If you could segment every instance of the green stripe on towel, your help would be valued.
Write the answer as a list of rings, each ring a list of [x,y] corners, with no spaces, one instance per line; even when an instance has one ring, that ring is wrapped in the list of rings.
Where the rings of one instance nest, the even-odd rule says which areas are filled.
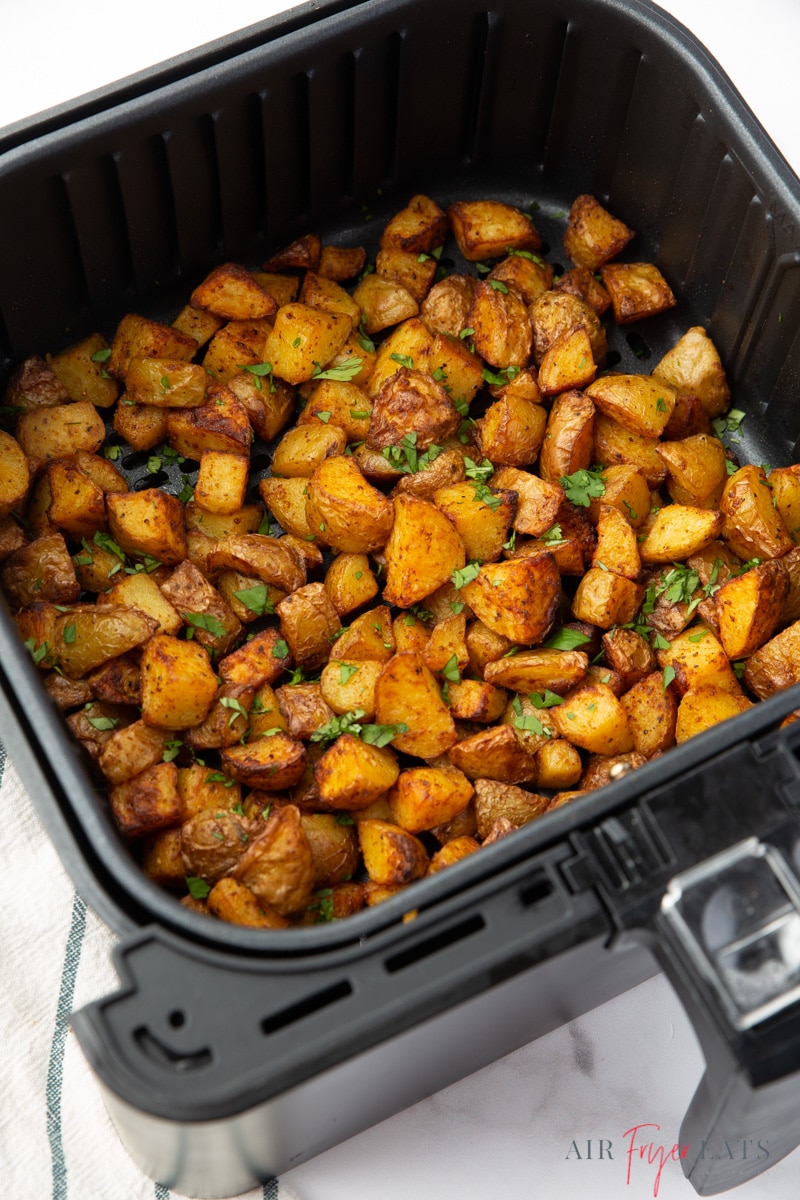
[[[64,1060],[66,1041],[82,944],[86,927],[86,906],[76,892],[73,901],[71,923],[66,945],[46,1082],[47,1118],[47,1128],[52,1160],[53,1200],[67,1200],[67,1172],[62,1137],[62,1095]]]
[[[263,1185],[263,1195],[262,1200],[278,1200],[279,1195],[277,1178],[272,1178]]]
[[[170,1189],[161,1183],[155,1183],[155,1200],[169,1200],[170,1196]]]
[[[6,761],[6,753],[5,748],[1,740],[0,742],[0,785],[2,782]]]

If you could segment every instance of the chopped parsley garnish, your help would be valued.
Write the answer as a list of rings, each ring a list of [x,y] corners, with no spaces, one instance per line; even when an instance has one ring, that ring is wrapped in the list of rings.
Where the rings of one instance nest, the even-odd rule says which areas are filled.
[[[279,639],[274,646],[271,653],[274,658],[283,660],[289,656],[289,648],[285,640]]]
[[[244,590],[233,592],[234,597],[242,603],[245,608],[259,616],[275,613],[274,604],[269,595],[269,590],[266,584],[260,584]]]
[[[382,456],[400,473],[411,474],[422,470],[431,464],[442,453],[442,447],[433,444],[423,453],[418,452],[416,446],[418,436],[415,431],[405,434],[399,446],[393,445],[382,449]]]
[[[453,570],[451,577],[454,587],[459,590],[477,577],[481,568],[481,563],[477,560],[468,563],[464,568]]]
[[[520,372],[521,368],[517,366],[512,365],[495,372],[488,368],[484,368],[482,372],[482,377],[484,382],[490,385],[501,387],[505,386],[512,381]]]
[[[396,735],[408,732],[408,726],[402,723],[394,724],[362,724],[361,719],[366,715],[365,710],[356,709],[334,717],[314,731],[310,736],[310,741],[331,741],[345,733],[351,733],[366,743],[380,747],[386,746]]]
[[[203,630],[215,637],[221,637],[225,635],[226,630],[219,620],[209,613],[187,612],[183,614],[185,622],[190,626],[190,631],[197,629]]]
[[[363,361],[360,357],[351,357],[342,363],[324,370],[316,363],[311,377],[316,380],[328,379],[333,381],[348,382],[357,376],[362,369]]]
[[[205,899],[211,891],[211,886],[206,881],[199,877],[191,876],[186,876],[185,880],[188,891],[192,898],[199,900]]]
[[[341,685],[346,685],[353,676],[358,672],[359,668],[358,664],[351,664],[343,662],[340,665],[339,681]]]
[[[592,498],[601,498],[605,492],[605,482],[602,477],[603,468],[599,466],[586,469],[580,469],[568,476],[561,477],[560,482],[567,500],[578,506],[589,507]]]
[[[263,362],[254,364],[239,364],[241,369],[251,373],[255,378],[255,383],[258,390],[262,390],[262,379],[267,376],[270,381],[270,391],[274,392],[276,389],[273,377],[273,365],[269,362]]]
[[[567,627],[562,627],[544,643],[545,647],[562,650],[572,650],[586,644],[592,640],[588,635],[578,630]]]
[[[540,709],[553,707],[563,703],[563,698],[546,688],[544,693],[533,692],[529,697],[535,708]]]

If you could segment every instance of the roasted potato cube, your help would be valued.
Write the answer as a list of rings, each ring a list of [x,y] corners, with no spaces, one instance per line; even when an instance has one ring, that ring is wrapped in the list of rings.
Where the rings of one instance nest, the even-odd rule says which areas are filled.
[[[366,554],[342,552],[333,559],[325,575],[324,586],[337,612],[341,616],[361,607],[375,597],[379,590],[378,583],[371,568]]]
[[[401,608],[408,608],[424,599],[451,577],[453,571],[464,567],[466,560],[465,544],[445,514],[431,502],[400,494],[394,502],[394,522],[385,548],[386,568],[384,600]]]
[[[604,263],[618,255],[636,234],[625,223],[611,215],[592,195],[581,194],[573,202],[570,210],[568,226],[564,236],[564,248],[573,262],[594,271]]]
[[[800,681],[800,621],[796,621],[786,629],[779,633],[754,652],[747,661],[743,678],[749,689],[760,699],[764,699]]]
[[[648,758],[662,753],[674,744],[677,709],[677,702],[672,688],[664,686],[664,677],[662,671],[653,671],[631,686],[619,700],[625,711],[635,750]]]
[[[7,516],[23,502],[28,491],[30,476],[28,465],[22,446],[8,433],[0,430],[0,518]]]
[[[586,266],[578,265],[561,275],[557,282],[551,285],[556,291],[565,292],[576,296],[586,303],[601,317],[611,305],[610,295],[598,277]]]
[[[335,281],[321,276],[309,270],[305,275],[299,297],[300,303],[329,312],[342,314],[349,317],[353,326],[357,326],[361,318],[361,312],[359,307],[346,290]]]
[[[255,823],[236,813],[219,809],[215,811],[202,810],[183,823],[181,833],[181,853],[186,876],[200,878],[209,883],[213,883],[231,871],[235,867],[258,828]]]
[[[390,611],[388,607],[380,605],[356,617],[351,623],[333,643],[330,659],[341,661],[356,662],[371,660],[387,662],[395,651],[395,642]]]
[[[366,808],[391,788],[400,773],[397,759],[391,748],[369,744],[347,732],[339,736],[314,765],[314,774],[321,803],[327,808],[342,810],[358,810]]]
[[[148,405],[133,405],[123,399],[114,412],[113,425],[115,431],[130,445],[133,450],[140,451],[151,449],[166,439],[167,431],[168,410]]]
[[[309,479],[306,509],[309,526],[317,537],[336,550],[354,553],[369,553],[382,547],[389,537],[394,517],[394,505],[385,496],[368,482],[352,458],[337,456],[322,461]]]
[[[413,297],[417,303],[421,304],[433,283],[438,263],[434,257],[423,253],[405,250],[395,247],[388,247],[379,251],[376,257],[375,267],[377,275],[403,286]]]
[[[184,457],[199,461],[204,451],[212,450],[243,455],[249,454],[252,432],[247,409],[230,388],[220,383],[214,383],[209,388],[204,402],[193,409],[170,409],[167,418],[167,433],[170,446]]]
[[[595,409],[591,399],[582,392],[567,390],[556,397],[547,420],[546,431],[539,455],[539,469],[542,479],[556,485],[562,477],[572,475],[576,470],[588,468],[593,460],[593,444],[595,421]],[[596,461],[605,461],[600,457]]]
[[[321,277],[341,282],[349,280],[360,274],[366,263],[366,250],[363,246],[349,247],[343,247],[332,245],[324,245],[321,250],[318,270]]]
[[[344,429],[348,442],[364,440],[371,414],[371,401],[364,390],[353,383],[326,379],[316,384],[297,420],[297,426],[322,422]]]
[[[428,372],[430,351],[433,343],[433,336],[422,321],[414,316],[396,326],[383,341],[376,354],[374,366],[367,389],[370,397],[375,396],[389,378],[393,376],[403,367],[420,372]]]
[[[361,820],[358,825],[359,840],[365,868],[371,881],[380,884],[392,885],[410,882],[423,876],[426,872],[429,864],[428,855],[422,843],[412,834],[396,825],[377,819]]]
[[[555,791],[559,791],[573,787],[579,783],[583,768],[582,760],[576,747],[562,738],[553,738],[540,747],[536,753],[537,783],[540,788]]]
[[[529,792],[518,786],[492,778],[479,778],[475,779],[475,804],[478,837],[482,842],[488,836],[496,821],[500,818],[508,820],[516,827],[520,827],[541,815],[545,811],[549,801],[546,797]]]
[[[697,435],[676,441],[666,441],[657,447],[657,452],[668,468],[671,484],[675,485],[693,498],[691,502],[698,504],[711,498],[721,489],[727,477],[725,449],[718,439],[706,434]]]
[[[310,843],[302,825],[299,811],[295,805],[287,805],[273,810],[262,833],[249,843],[232,873],[232,878],[248,887],[258,899],[283,915],[302,912],[312,900],[314,881],[314,859]]]
[[[458,682],[450,682],[448,688],[448,701],[451,713],[455,720],[470,721],[482,724],[489,724],[497,721],[502,717],[506,703],[506,693],[499,688],[488,682],[472,679],[463,679]]]
[[[552,287],[553,279],[553,266],[529,251],[514,251],[495,265],[486,277],[490,280],[498,280],[511,287],[521,296],[526,305],[532,305],[539,296]]]
[[[686,505],[672,504],[661,509],[655,515],[648,528],[644,542],[639,546],[642,563],[659,563],[683,560],[702,549],[716,539],[723,527],[723,515],[715,510],[704,509]]]
[[[478,618],[491,629],[518,644],[531,645],[543,640],[551,628],[561,600],[560,576],[551,553],[545,553],[536,557],[518,558],[484,565],[473,580],[462,588],[462,596]]]
[[[152,833],[178,823],[181,809],[177,786],[177,769],[173,763],[158,763],[131,779],[110,789],[109,798],[112,815],[123,836],[133,838]]]
[[[421,306],[420,315],[431,332],[444,334],[456,338],[461,338],[462,332],[468,326],[467,317],[472,301],[476,285],[475,277],[453,274],[434,284]]]
[[[635,630],[617,627],[604,634],[602,640],[605,660],[614,672],[621,676],[624,690],[628,689],[656,669],[656,658],[648,639]]]
[[[435,333],[428,359],[428,368],[432,376],[443,383],[451,400],[459,409],[471,403],[483,382],[483,367],[478,358],[462,339],[455,338],[448,334]]]
[[[499,281],[484,280],[477,284],[467,318],[468,324],[473,330],[472,340],[479,355],[492,366],[505,371],[510,367],[521,368],[527,364],[532,347],[532,331],[527,309],[520,296]]]
[[[190,361],[197,351],[197,342],[191,337],[174,328],[135,314],[128,314],[122,318],[116,330],[111,349],[111,354],[106,365],[109,372],[119,380],[125,381],[131,359],[135,357],[150,358],[161,358]]]
[[[393,655],[384,666],[376,685],[376,719],[379,724],[407,726],[406,731],[395,734],[392,745],[399,751],[429,760],[445,753],[456,740],[457,735],[453,718],[444,702],[433,674],[429,671],[420,655],[411,651]]]
[[[141,719],[130,724],[113,730],[104,744],[99,757],[99,765],[105,776],[113,786],[134,778],[162,761],[169,741],[173,738],[173,732],[149,726]]]
[[[406,207],[392,217],[383,230],[380,241],[381,249],[394,248],[417,254],[427,253],[444,243],[447,230],[447,217],[443,210],[429,197],[423,194],[417,194],[411,198]]]
[[[537,769],[534,755],[524,746],[510,724],[500,724],[481,731],[463,739],[451,748],[448,753],[450,760],[468,779],[475,780],[485,778],[506,783],[536,782]]]
[[[667,477],[667,464],[659,454],[660,446],[657,439],[642,436],[626,428],[604,413],[597,413],[595,417],[593,447],[590,451],[589,462],[599,462],[608,466],[622,464],[631,465],[641,471],[650,487],[659,489]],[[539,463],[544,463],[545,443]]]
[[[638,579],[641,568],[641,560],[636,535],[630,523],[616,506],[601,504],[597,527],[597,542],[593,558],[593,566],[610,571],[634,581]]]
[[[363,711],[365,719],[370,722],[374,719],[376,704],[375,693],[377,681],[384,663],[378,660],[365,660],[350,662],[338,659],[328,662],[322,671],[320,683],[323,697],[335,713],[343,714],[357,709]]]
[[[142,680],[142,717],[147,724],[166,729],[186,729],[199,724],[208,715],[217,693],[217,681],[206,650],[194,641],[182,641],[167,634],[155,634],[144,647],[141,664]]]
[[[480,849],[480,843],[473,837],[466,835],[450,840],[444,845],[432,856],[427,874],[432,875],[459,861]]]
[[[675,734],[676,741],[679,745],[690,738],[723,721],[740,714],[752,706],[752,702],[745,697],[741,692],[737,693],[710,685],[700,685],[687,691],[680,700],[678,707]]]
[[[182,506],[178,498],[154,487],[139,492],[109,493],[106,499],[109,524],[113,538],[127,554],[135,556],[148,556],[168,565],[180,563],[186,558],[187,550]]]
[[[346,433],[341,427],[319,421],[314,424],[308,423],[294,426],[284,434],[273,453],[272,470],[276,476],[309,478],[324,459],[343,455],[347,442]]]
[[[45,463],[54,459],[68,458],[77,450],[97,451],[105,439],[105,427],[102,419],[93,405],[87,401],[55,405],[23,412],[16,425],[16,440],[29,461],[30,468],[33,474]]]
[[[800,465],[794,464],[785,468],[777,468],[770,472],[768,481],[771,488],[775,506],[793,541],[797,542],[800,531]]]
[[[627,463],[621,463],[606,468],[601,475],[604,490],[601,496],[590,501],[589,515],[595,525],[599,519],[601,505],[613,505],[619,509],[635,529],[640,529],[650,516],[652,506],[650,492],[647,481],[639,468]]]
[[[415,451],[424,452],[434,443],[440,444],[455,434],[459,424],[459,417],[445,389],[431,377],[423,372],[402,367],[383,383],[373,398],[373,406],[366,441],[368,447],[381,450],[402,445],[404,437],[412,436]]]
[[[535,462],[546,433],[547,413],[543,406],[519,396],[506,395],[491,404],[484,415],[476,423],[476,435],[482,453],[497,466],[522,467],[531,465]]]
[[[64,404],[71,398],[65,386],[50,364],[40,357],[34,355],[24,360],[13,372],[6,389],[4,403],[8,408],[26,410]]]
[[[264,353],[266,341],[272,330],[273,322],[267,318],[262,320],[230,322],[217,331],[211,339],[203,358],[203,368],[211,379],[221,383],[229,383],[241,374],[262,385],[262,374],[272,377],[268,372]]]
[[[624,708],[609,686],[599,683],[584,684],[566,696],[563,704],[553,708],[549,714],[560,735],[575,745],[594,754],[612,755],[626,753],[634,748],[633,738],[627,722],[627,716]]]
[[[194,494],[196,503],[209,511],[229,515],[240,510],[244,503],[249,471],[249,457],[213,450],[202,452]]]
[[[589,662],[587,654],[579,650],[562,651],[545,647],[530,650],[524,650],[510,657],[501,657],[486,664],[484,671],[485,680],[501,687],[528,694],[534,692],[543,693],[547,690],[562,695],[571,690],[585,678]]]
[[[747,464],[727,479],[720,503],[720,509],[724,518],[723,537],[733,551],[746,562],[754,556],[763,559],[780,557],[793,548],[793,541],[773,501],[773,496],[764,468]]]
[[[594,380],[596,373],[596,366],[592,357],[591,344],[586,329],[578,328],[564,335],[552,344],[545,353],[540,364],[538,376],[538,385],[542,395],[553,395],[586,386]]]
[[[473,795],[473,786],[462,772],[447,763],[403,770],[388,795],[388,801],[396,824],[413,833],[417,833],[452,819],[466,807]]]
[[[674,637],[667,648],[658,651],[659,664],[666,670],[674,671],[674,686],[680,694],[700,686],[711,686],[739,693],[741,689],[720,641],[708,628],[700,627],[699,629],[691,628]]]
[[[214,268],[204,280],[192,292],[190,303],[192,307],[208,310],[227,321],[257,319],[273,316],[278,306],[274,299],[261,288],[250,271],[236,263],[224,263]]]
[[[661,435],[675,406],[676,396],[675,390],[663,382],[644,375],[630,375],[621,374],[604,376],[588,386],[586,391],[598,409],[631,431],[644,437],[655,438]]]
[[[228,569],[241,572],[290,593],[306,583],[306,573],[304,563],[296,549],[286,538],[275,538],[265,534],[253,533],[241,533],[220,541],[209,556],[209,564],[212,571]]]
[[[767,561],[723,583],[714,596],[719,628],[719,636],[728,658],[732,660],[748,657],[770,638],[782,620],[790,585],[787,571],[780,559]]]
[[[300,303],[284,305],[277,313],[273,330],[267,338],[264,350],[265,360],[271,363],[275,374],[293,385],[311,379],[315,373],[325,368],[342,348],[352,328],[352,320],[343,314],[329,312]]]
[[[144,875],[158,886],[174,889],[182,889],[185,885],[185,876],[181,851],[181,829],[176,827],[159,831],[146,837],[143,842],[141,854],[141,865]]]
[[[137,357],[131,359],[128,365],[126,381],[126,395],[128,401],[164,408],[193,408],[202,404],[205,398],[208,376],[203,366],[179,360]]]
[[[109,356],[107,343],[100,333],[95,333],[49,359],[49,365],[65,389],[70,401],[87,401],[100,409],[112,406],[118,395],[118,384],[104,367],[104,359]]]
[[[205,345],[221,327],[224,323],[223,319],[208,311],[193,308],[190,304],[186,304],[172,323],[173,327],[181,333],[193,338],[199,348]]]
[[[413,295],[401,284],[376,274],[369,274],[361,281],[352,296],[361,309],[363,326],[367,335],[372,335],[418,314],[419,306]]]
[[[433,497],[434,502],[453,524],[464,545],[468,560],[495,561],[501,557],[517,507],[516,498],[512,491],[490,491],[484,496],[482,491],[474,482],[464,481],[437,490]]]
[[[604,328],[594,310],[578,297],[567,293],[551,290],[541,294],[529,310],[533,335],[533,358],[537,364],[541,362],[548,349],[563,336],[577,328],[584,328],[589,336],[594,362],[599,368],[606,362],[607,340]]]
[[[276,611],[280,619],[282,633],[298,666],[312,672],[322,666],[330,656],[331,644],[341,627],[340,619],[322,583],[314,582],[298,588],[276,606]]]
[[[209,893],[206,903],[208,912],[219,919],[233,924],[256,928],[288,928],[291,922],[258,897],[244,884],[231,877],[224,877],[216,882]]]
[[[260,480],[258,485],[261,496],[268,509],[286,532],[309,541],[316,538],[307,519],[306,508],[308,492],[308,478],[301,476],[286,478],[270,476]]]
[[[263,265],[264,270],[271,272],[279,272],[287,270],[304,269],[316,270],[319,265],[321,254],[321,237],[315,233],[310,233],[302,236],[268,258]]]
[[[607,630],[616,625],[625,624],[632,621],[644,598],[644,589],[630,579],[598,567],[592,567],[581,579],[572,602],[572,612],[577,619]]]
[[[564,500],[563,489],[557,484],[546,481],[531,473],[506,465],[497,470],[492,478],[492,487],[516,493],[517,503],[513,524],[518,533],[539,536],[548,531],[555,523]]]
[[[447,216],[462,255],[468,261],[475,262],[508,254],[509,249],[529,251],[537,251],[541,245],[541,239],[529,216],[513,206],[493,200],[459,201],[449,206]]]
[[[75,538],[91,538],[94,533],[106,527],[106,509],[104,492],[85,473],[72,463],[62,460],[49,462],[46,469],[51,499],[48,509],[48,516],[53,525]]]
[[[725,374],[717,349],[702,327],[696,326],[689,329],[663,358],[653,370],[652,374],[680,391],[698,397],[708,417],[716,417],[727,410],[731,397]]]
[[[625,324],[641,320],[674,307],[677,302],[675,297],[663,275],[654,264],[643,262],[631,263],[612,263],[601,267],[602,280],[611,297],[615,320],[619,324]]]
[[[233,745],[223,748],[220,753],[223,772],[245,785],[267,792],[282,791],[297,784],[302,778],[306,762],[306,748],[302,743],[280,730],[253,743]]]
[[[156,629],[156,622],[142,612],[119,605],[95,605],[87,604],[74,607],[55,621],[54,645],[60,667],[70,678],[78,678],[106,662],[148,641]]]

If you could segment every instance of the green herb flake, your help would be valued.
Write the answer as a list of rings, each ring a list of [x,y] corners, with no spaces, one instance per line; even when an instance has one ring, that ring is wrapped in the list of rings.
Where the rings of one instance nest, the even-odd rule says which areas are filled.
[[[201,878],[193,876],[186,876],[185,880],[188,891],[191,897],[197,900],[202,900],[206,898],[211,890],[211,885]]]
[[[560,482],[567,500],[580,507],[589,507],[592,498],[599,498],[604,495],[606,488],[605,482],[602,477],[603,468],[599,465],[588,469],[580,469],[568,476],[561,477]]]
[[[272,657],[282,660],[286,659],[289,655],[289,648],[285,640],[279,639],[274,646],[271,653]]]
[[[76,641],[77,631],[75,623],[70,623],[65,625],[62,632],[63,641],[67,644],[72,644]]]
[[[332,414],[330,411],[317,411],[315,415],[321,421],[326,424],[330,421]]]
[[[339,681],[341,685],[346,685],[353,676],[360,670],[358,665],[341,662],[340,664]]]
[[[544,693],[535,692],[530,694],[529,698],[536,709],[542,709],[554,707],[563,703],[563,698],[546,688]]]
[[[358,375],[363,366],[363,360],[359,357],[352,357],[340,364],[323,370],[319,363],[315,363],[312,378],[316,380],[326,379],[343,382],[349,382]]]
[[[548,648],[563,650],[572,650],[577,648],[590,642],[591,638],[586,634],[580,631],[567,627],[562,627],[543,644]]]
[[[494,290],[504,294],[508,294],[509,290],[506,284],[502,281],[498,279],[493,279],[488,281]]]
[[[266,584],[260,584],[240,591],[236,591],[232,594],[246,608],[258,616],[266,615],[274,613],[274,604],[269,595],[269,590]]]
[[[458,663],[457,655],[454,653],[448,660],[442,670],[442,674],[447,681],[458,683],[461,679]]]
[[[183,743],[179,738],[165,743],[164,749],[162,755],[162,762],[171,762],[176,758],[182,749]]]
[[[664,668],[663,675],[663,690],[665,693],[667,689],[676,677],[675,669],[670,664]]]
[[[200,629],[205,631],[216,637],[223,637],[227,631],[217,618],[208,613],[191,612],[187,612],[183,614],[185,622],[193,629]]]
[[[481,563],[476,560],[468,563],[464,568],[456,569],[452,572],[451,579],[455,588],[459,590],[476,578],[480,571],[481,567]]]

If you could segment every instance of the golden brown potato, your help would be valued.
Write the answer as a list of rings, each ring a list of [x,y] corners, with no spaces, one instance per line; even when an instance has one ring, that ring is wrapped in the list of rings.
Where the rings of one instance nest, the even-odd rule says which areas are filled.
[[[202,879],[212,884],[224,876],[235,866],[254,835],[261,832],[256,823],[233,812],[204,810],[199,812],[183,823],[181,830],[181,853],[185,874]]]
[[[341,628],[340,619],[322,583],[315,582],[296,589],[275,607],[280,620],[281,630],[296,664],[305,670],[313,672],[326,662],[330,654],[331,643]]]
[[[25,453],[17,441],[9,434],[0,430],[0,519],[5,517],[22,503],[27,493],[30,480],[30,474]]]
[[[460,741],[447,752],[450,760],[468,779],[475,780],[484,778],[508,784],[527,782],[534,783],[537,778],[537,767],[534,755],[524,746],[511,725],[501,724],[480,731]]]
[[[499,491],[479,488],[474,482],[464,481],[440,488],[433,495],[434,502],[452,522],[464,545],[467,560],[494,561],[501,557],[517,507],[516,497],[511,490]]]
[[[597,542],[593,557],[593,566],[610,571],[633,581],[638,579],[641,569],[641,560],[636,535],[630,523],[618,508],[600,502],[597,526]]]
[[[625,428],[643,437],[654,438],[661,436],[667,424],[676,402],[676,391],[665,383],[647,376],[618,374],[605,376],[588,385],[586,391],[598,410],[610,417]]]
[[[394,523],[385,547],[386,573],[384,597],[387,602],[406,609],[424,599],[449,579],[454,571],[463,568],[466,562],[465,546],[456,529],[441,510],[429,502],[405,495],[398,495],[394,502]]]
[[[167,433],[170,446],[181,456],[199,461],[204,451],[213,450],[244,455],[248,455],[252,434],[248,410],[235,393],[223,383],[217,382],[210,385],[203,403],[191,409],[170,409],[167,416]]]
[[[364,277],[354,292],[353,297],[362,312],[362,326],[367,335],[371,335],[418,314],[419,306],[413,295],[401,284],[376,274],[371,274]]]
[[[760,699],[764,699],[800,681],[800,621],[796,621],[786,629],[776,635],[752,654],[747,661],[743,678],[749,689]]]
[[[309,526],[317,537],[336,550],[354,553],[370,553],[384,546],[391,532],[395,512],[393,503],[367,481],[352,457],[337,456],[321,462],[309,480],[306,510]]]
[[[297,302],[283,306],[276,314],[274,326],[267,338],[263,353],[264,361],[271,363],[275,374],[290,384],[297,384],[322,371],[341,350],[352,328],[351,318],[341,313],[332,313]]]
[[[609,687],[601,683],[582,684],[564,698],[564,704],[554,707],[550,712],[550,716],[560,735],[575,745],[594,754],[612,755],[626,753],[634,748],[634,741],[628,723],[625,709]]]
[[[177,770],[174,763],[158,763],[130,779],[111,788],[109,792],[111,811],[116,824],[123,836],[130,838],[140,837],[177,824],[180,818],[180,800],[177,788]]]
[[[429,197],[423,194],[414,195],[405,208],[393,216],[384,228],[381,238],[381,249],[395,248],[418,254],[427,253],[444,243],[447,227],[447,217],[443,210]]]
[[[677,301],[665,278],[654,264],[643,262],[633,263],[614,263],[601,266],[601,275],[604,286],[611,296],[614,318],[619,325],[638,321],[674,307]]]
[[[549,284],[557,291],[564,292],[577,296],[586,303],[601,317],[611,305],[611,297],[599,278],[586,266],[578,265],[561,275],[557,282]]]
[[[475,781],[475,805],[478,837],[481,841],[485,841],[496,821],[501,818],[508,820],[517,828],[535,819],[544,812],[549,801],[546,797],[529,792],[518,786],[492,778],[479,777]]]
[[[280,272],[285,270],[304,269],[316,270],[319,265],[321,254],[321,237],[315,233],[308,233],[300,237],[268,258],[263,265],[265,271],[272,272]]]
[[[193,641],[183,641],[166,634],[154,634],[143,649],[141,664],[142,680],[142,718],[148,725],[175,730],[186,729],[198,724],[206,717],[217,694],[217,682],[207,651]]]
[[[203,403],[208,382],[208,376],[203,366],[184,361],[160,358],[145,358],[136,356],[131,359],[128,365],[126,381],[126,402],[149,405],[159,408],[193,408]]]
[[[491,629],[518,644],[532,645],[543,640],[552,627],[561,599],[560,577],[552,555],[545,553],[533,558],[518,558],[484,565],[473,580],[462,588],[463,597],[478,618]]]
[[[450,820],[465,809],[473,794],[473,787],[465,775],[445,761],[432,765],[407,769],[401,772],[387,797],[396,824],[414,834]]]
[[[564,248],[572,261],[593,271],[612,258],[616,257],[634,236],[634,232],[622,221],[614,217],[591,195],[582,194],[573,201],[570,211],[568,226],[564,236]]]
[[[649,758],[662,753],[674,744],[677,709],[677,702],[672,687],[664,687],[664,676],[662,671],[653,671],[631,686],[619,700],[625,711],[635,750]]]
[[[16,427],[16,440],[29,461],[33,474],[45,463],[53,459],[68,458],[78,449],[96,452],[102,444],[105,436],[105,426],[95,407],[88,400],[27,410],[21,414]]]
[[[485,280],[477,283],[467,317],[468,324],[473,330],[472,339],[478,353],[490,366],[503,370],[510,367],[521,368],[526,365],[530,355],[532,342],[531,324],[525,303],[517,293],[498,280]]]
[[[312,899],[314,883],[314,860],[311,846],[302,826],[299,810],[293,804],[273,809],[262,833],[248,844],[232,872],[232,877],[250,889],[258,899],[283,916],[303,911]]]
[[[430,760],[446,752],[456,740],[457,735],[453,718],[443,700],[435,679],[418,653],[405,652],[393,655],[384,666],[376,684],[376,719],[378,724],[407,726],[405,730],[393,736],[393,745],[399,751]]]
[[[606,362],[607,342],[605,331],[595,311],[577,296],[551,290],[542,294],[529,309],[533,334],[533,358],[537,364],[541,362],[548,349],[563,336],[577,328],[584,328],[589,336],[594,362],[599,368]]]
[[[477,281],[471,276],[454,274],[434,284],[421,306],[420,314],[427,327],[434,333],[441,333],[456,338],[460,338],[464,329],[468,328],[467,316],[470,309]]]
[[[183,508],[178,498],[153,487],[139,492],[109,493],[106,502],[110,530],[114,539],[126,553],[135,556],[146,556],[168,565],[180,563],[186,558],[186,546]]]
[[[492,200],[458,201],[448,207],[447,216],[462,255],[468,261],[475,262],[508,254],[509,250],[537,251],[541,245],[541,239],[529,216],[513,206]]]
[[[690,505],[673,504],[665,507],[656,513],[649,527],[644,541],[639,547],[642,563],[661,563],[683,560],[700,551],[717,538],[723,527],[723,515],[715,510],[698,508]]]
[[[653,375],[682,392],[697,397],[708,417],[716,417],[727,410],[730,399],[730,393],[725,374],[717,349],[702,327],[696,326],[686,331],[673,348],[664,356],[653,370]]]
[[[325,751],[314,766],[314,774],[321,802],[326,808],[352,811],[366,809],[391,788],[400,773],[397,758],[389,746],[379,746],[363,741],[346,731]]]
[[[577,328],[565,334],[550,345],[542,358],[539,368],[538,385],[542,395],[555,395],[569,390],[582,388],[594,380],[596,373],[589,336],[584,328]]]
[[[376,273],[383,278],[399,284],[407,290],[418,304],[422,303],[432,284],[436,273],[437,263],[435,258],[424,253],[417,253],[396,247],[387,247],[378,252],[375,262]]]
[[[370,880],[375,883],[389,885],[407,883],[424,876],[429,864],[428,855],[422,843],[412,834],[389,822],[376,819],[359,821],[358,834],[364,864]]]
[[[568,476],[580,469],[587,469],[592,464],[595,418],[595,409],[592,400],[582,392],[567,390],[557,397],[553,403],[547,422],[545,437],[542,443],[539,458],[539,471],[543,480],[556,484],[564,476]],[[596,455],[597,461],[607,461]]]
[[[780,560],[770,560],[724,582],[714,596],[719,627],[719,636],[728,658],[732,660],[748,657],[769,639],[782,621],[790,584],[787,570]]]
[[[312,424],[297,425],[285,433],[273,451],[272,468],[275,476],[309,479],[321,462],[328,458],[343,455],[347,442],[346,432],[335,424],[319,422]]]
[[[536,254],[526,251],[513,251],[509,255],[497,263],[488,274],[488,280],[498,280],[513,288],[528,306],[536,302],[539,296],[552,287],[554,274],[552,265],[546,262]]]
[[[709,685],[701,685],[690,689],[682,696],[678,706],[675,735],[676,741],[679,745],[688,739],[723,721],[736,716],[752,707],[752,702],[739,693]]]
[[[62,605],[74,602],[80,594],[80,586],[63,535],[57,531],[21,546],[7,556],[0,573],[3,589],[12,607],[20,607],[40,600]]]
[[[211,553],[209,563],[212,570],[226,569],[239,571],[290,593],[305,584],[306,574],[304,563],[297,551],[286,538],[274,538],[265,534],[243,533],[219,541]]]
[[[792,539],[775,506],[765,471],[759,466],[745,465],[727,479],[720,503],[720,510],[724,518],[723,536],[731,549],[745,561],[753,557],[764,559],[780,557],[793,548]]]
[[[536,753],[536,759],[538,778],[538,786],[543,789],[559,791],[573,787],[579,783],[583,769],[580,755],[577,749],[563,738],[554,738],[545,742]]]
[[[207,911],[213,916],[233,924],[257,928],[288,928],[290,921],[257,897],[248,887],[231,877],[224,877],[215,883],[208,895],[206,903]]]
[[[674,485],[693,498],[688,503],[700,504],[715,497],[720,492],[727,477],[725,449],[719,440],[707,434],[698,434],[681,440],[662,442],[657,448],[657,452],[668,468],[670,491]]]
[[[521,467],[535,462],[546,433],[547,413],[544,407],[520,396],[506,395],[493,403],[476,423],[476,435],[482,454],[497,466]]]
[[[628,578],[594,566],[581,579],[572,602],[572,612],[577,619],[605,629],[632,621],[641,604],[645,590]]]
[[[629,464],[641,471],[650,487],[659,488],[667,477],[667,465],[659,454],[660,444],[657,439],[646,437],[633,432],[603,413],[597,413],[595,418],[593,447],[588,460],[608,465]]]
[[[561,695],[571,690],[584,679],[588,668],[588,656],[581,650],[561,650],[543,647],[531,650],[523,650],[510,657],[501,657],[485,665],[484,676],[485,680],[501,687],[528,694],[534,692],[543,693],[547,690]]]
[[[441,385],[423,372],[403,367],[385,380],[373,397],[373,406],[366,439],[367,446],[373,449],[383,450],[390,447],[400,447],[404,438],[410,435],[414,438],[414,449],[419,452],[427,451],[433,443],[439,445],[455,434],[459,424],[459,417],[447,393]]]

